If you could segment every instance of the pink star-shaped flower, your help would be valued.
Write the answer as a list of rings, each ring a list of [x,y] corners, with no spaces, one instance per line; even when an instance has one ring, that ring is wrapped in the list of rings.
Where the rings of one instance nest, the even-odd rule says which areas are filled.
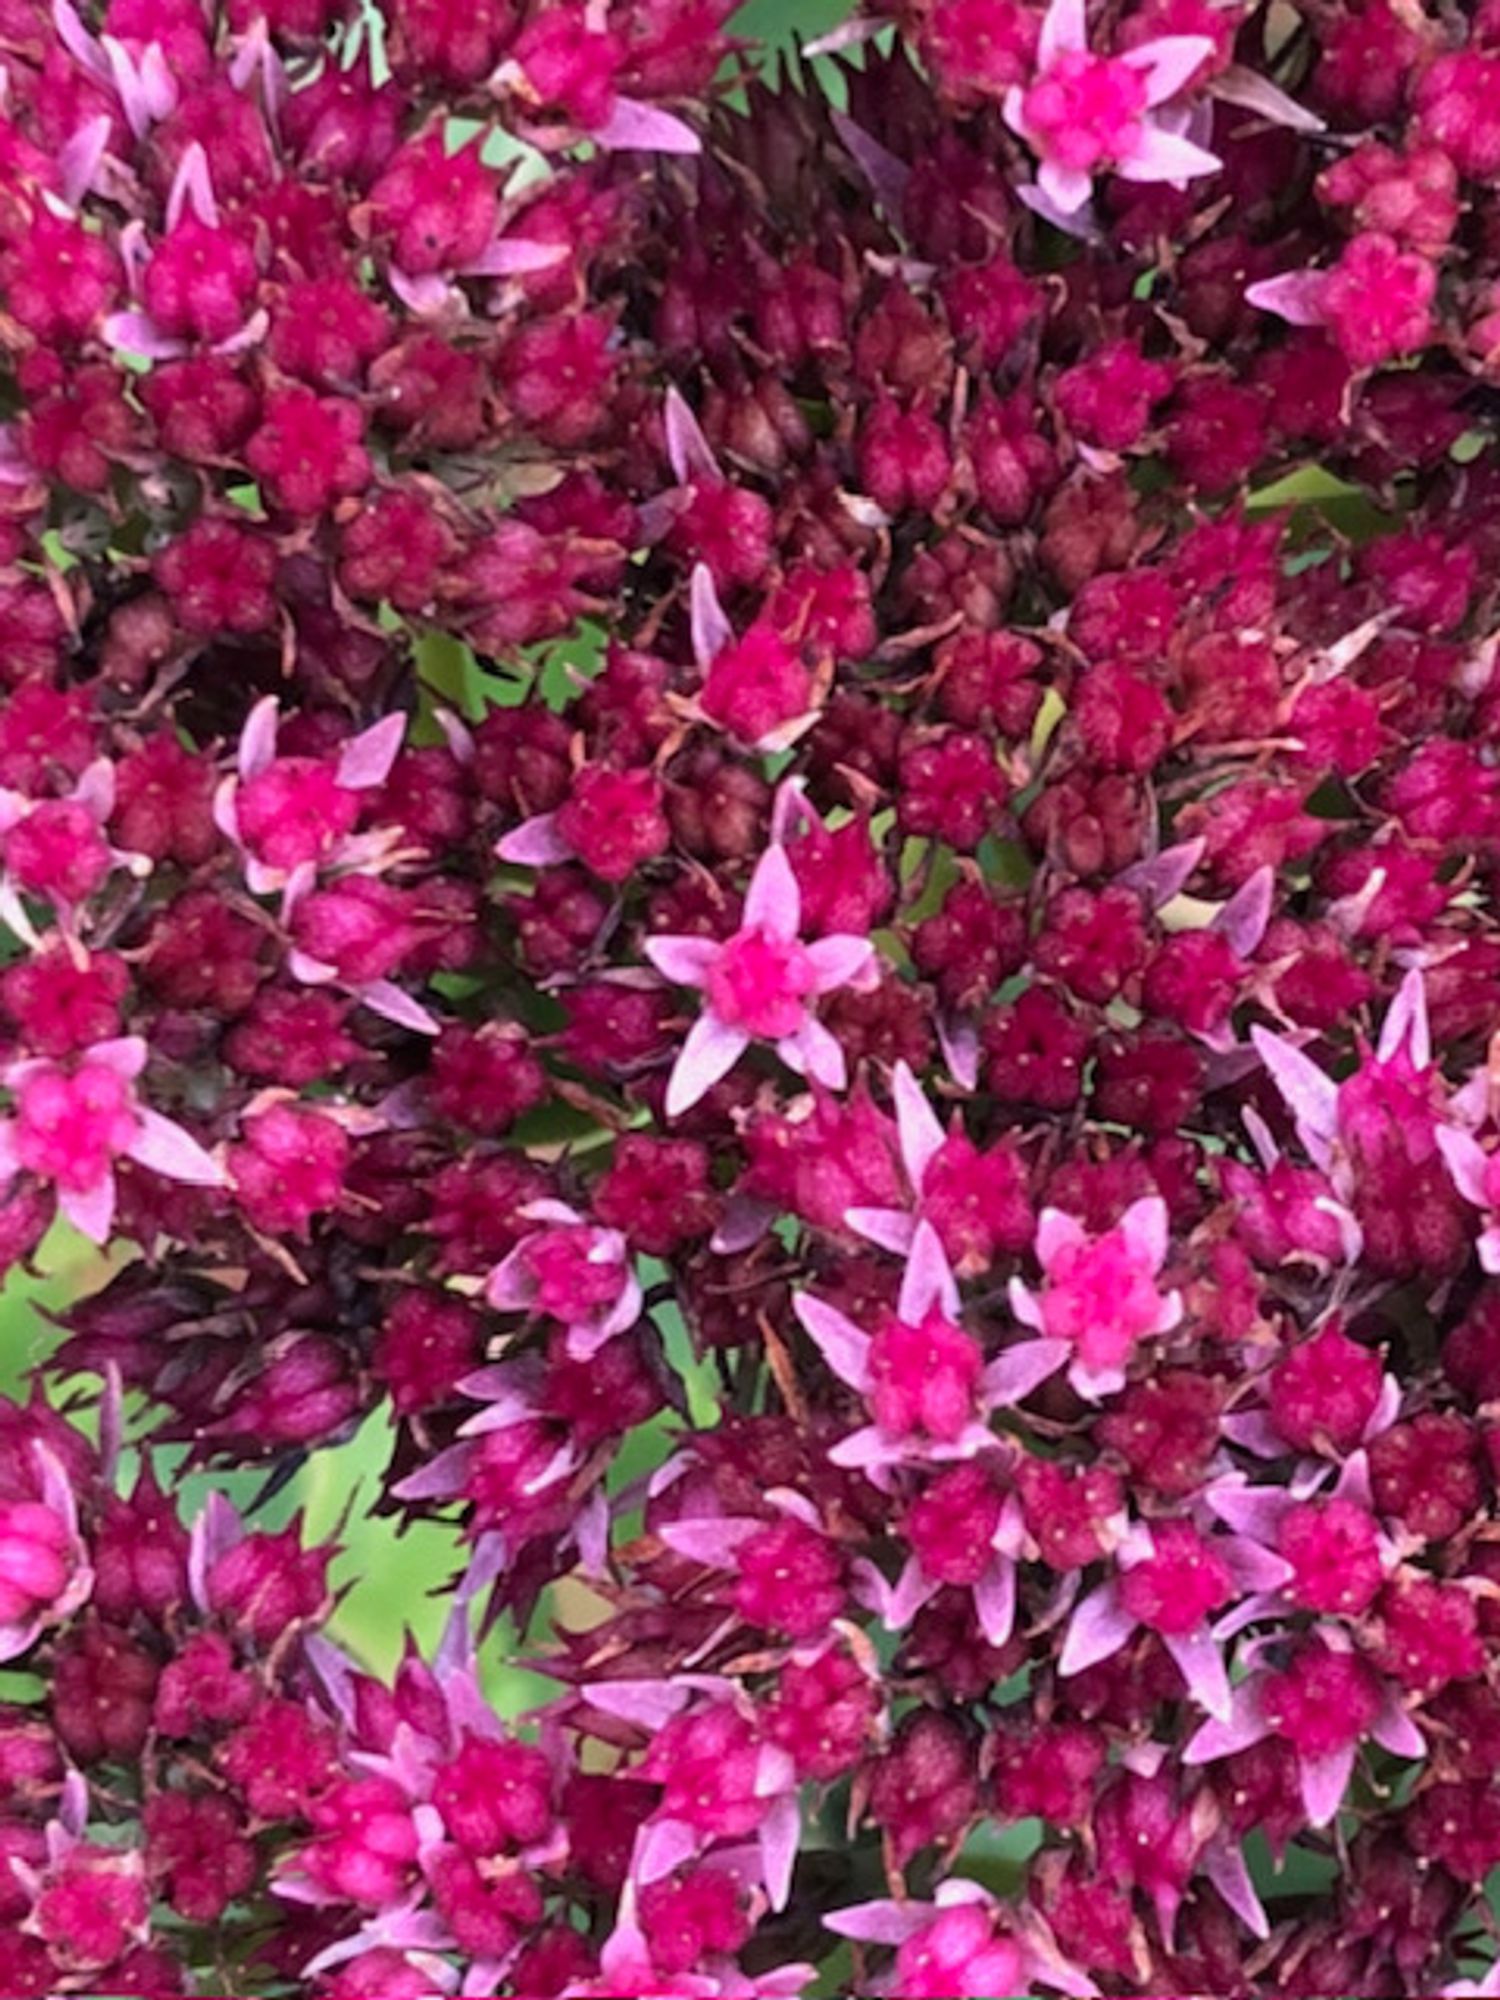
[[[1092,1238],[1077,1220],[1056,1209],[1045,1209],[1039,1217],[1035,1248],[1048,1284],[1039,1292],[1012,1278],[1009,1293],[1012,1311],[1022,1323],[1073,1349],[1069,1380],[1079,1394],[1091,1400],[1124,1387],[1126,1363],[1141,1338],[1172,1330],[1182,1317],[1180,1294],[1160,1291],[1155,1281],[1167,1255],[1169,1223],[1165,1202],[1153,1196],[1134,1202],[1111,1230]]]

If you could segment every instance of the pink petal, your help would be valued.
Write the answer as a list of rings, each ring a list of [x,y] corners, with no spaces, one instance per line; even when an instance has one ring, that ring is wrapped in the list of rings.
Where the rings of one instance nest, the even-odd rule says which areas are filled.
[[[1138,1621],[1123,1605],[1117,1584],[1110,1582],[1097,1588],[1083,1599],[1072,1614],[1058,1666],[1058,1673],[1064,1677],[1072,1676],[1120,1651],[1137,1629]]]
[[[1231,1837],[1211,1841],[1202,1859],[1202,1869],[1228,1906],[1257,1938],[1266,1939],[1270,1933],[1269,1921],[1257,1895],[1242,1848]]]
[[[724,1024],[711,1012],[705,1011],[693,1025],[676,1060],[668,1084],[665,1103],[666,1116],[670,1119],[678,1117],[691,1108],[723,1077],[733,1068],[749,1044],[750,1037],[741,1030]]]
[[[1227,1719],[1211,1718],[1198,1729],[1183,1751],[1183,1762],[1188,1765],[1199,1765],[1232,1755],[1263,1740],[1271,1731],[1261,1712],[1258,1686],[1253,1682],[1242,1683],[1233,1690]]]
[[[115,1212],[116,1190],[113,1172],[108,1172],[90,1188],[83,1190],[58,1190],[58,1205],[62,1214],[81,1234],[96,1244],[103,1246],[110,1237]]]
[[[1012,1278],[1008,1283],[1007,1295],[1012,1315],[1021,1324],[1039,1331],[1044,1325],[1044,1317],[1038,1296],[1020,1278]]]
[[[1156,106],[1175,96],[1216,51],[1211,38],[1199,35],[1168,35],[1145,42],[1124,53],[1120,59],[1132,68],[1144,71],[1148,105]]]
[[[556,812],[531,817],[502,838],[496,845],[495,852],[500,860],[517,865],[536,867],[560,864],[573,858],[574,851],[558,830]]]
[[[138,1036],[125,1036],[94,1043],[86,1052],[89,1061],[102,1065],[127,1081],[134,1080],[145,1068],[148,1052],[146,1041]]]
[[[384,784],[399,753],[406,729],[407,719],[403,713],[393,713],[349,741],[340,752],[336,775],[338,784],[350,790],[371,789]]]
[[[1304,1805],[1313,1827],[1321,1827],[1333,1821],[1347,1792],[1352,1775],[1356,1754],[1354,1745],[1350,1744],[1320,1757],[1302,1756],[1299,1761],[1300,1785]]]
[[[1154,184],[1163,182],[1180,185],[1191,179],[1219,172],[1222,163],[1217,156],[1186,138],[1166,131],[1157,126],[1147,125],[1130,158],[1119,161],[1116,169],[1122,178],[1138,183]]]
[[[184,150],[173,177],[166,203],[166,225],[169,232],[178,228],[185,208],[190,204],[198,221],[211,230],[219,227],[219,213],[206,154],[200,142],[193,141]],[[138,137],[142,134],[131,120]]]
[[[871,1338],[831,1305],[811,1294],[801,1292],[793,1300],[795,1315],[836,1375],[849,1386],[863,1395],[870,1387],[869,1358]]]
[[[393,264],[387,267],[387,279],[400,301],[416,316],[425,319],[436,319],[449,310],[456,310],[463,304],[462,295],[441,273],[409,274]]]
[[[832,1092],[842,1092],[847,1082],[845,1057],[838,1039],[820,1022],[809,1015],[794,1035],[779,1039],[775,1046],[779,1055],[796,1073],[808,1076]]]
[[[956,1319],[960,1309],[959,1290],[937,1232],[930,1223],[923,1221],[916,1228],[901,1285],[897,1308],[900,1318],[909,1325],[916,1325],[936,1306],[951,1320]]]
[[[1066,168],[1051,160],[1045,160],[1038,167],[1037,184],[1043,196],[1059,215],[1072,216],[1087,207],[1092,194],[1092,177],[1084,170]]]
[[[1403,1758],[1420,1759],[1427,1755],[1427,1743],[1421,1731],[1393,1694],[1387,1693],[1381,1710],[1372,1724],[1370,1732],[1375,1741],[1392,1754]]]
[[[877,203],[893,218],[900,218],[911,173],[911,168],[843,112],[833,111],[832,121],[841,143],[864,177]]]
[[[686,1705],[691,1690],[665,1681],[623,1680],[592,1683],[587,1690],[588,1705],[603,1712],[656,1733]]]
[[[643,1885],[648,1885],[670,1874],[697,1853],[699,1837],[685,1821],[667,1819],[646,1823],[638,1836],[631,1868],[632,1876]]]
[[[1016,1604],[1016,1577],[1014,1565],[1007,1558],[996,1556],[973,1587],[973,1597],[978,1624],[988,1644],[996,1648],[1003,1647],[1008,1641],[1014,1628]]]
[[[1324,121],[1314,113],[1306,109],[1262,75],[1241,65],[1234,64],[1210,81],[1208,88],[1213,96],[1258,115],[1271,124],[1302,133],[1316,133],[1325,129]]]
[[[1322,326],[1324,319],[1323,303],[1326,289],[1326,273],[1299,269],[1247,286],[1244,296],[1246,303],[1281,318],[1291,325],[1309,327]]]
[[[275,758],[279,725],[279,705],[276,696],[266,696],[253,706],[242,728],[237,747],[237,770],[242,780],[249,780],[268,768]]]
[[[1243,885],[1220,909],[1213,920],[1211,928],[1223,936],[1236,956],[1242,959],[1249,959],[1262,940],[1270,915],[1274,885],[1274,871],[1268,864],[1256,869]]]
[[[64,144],[56,157],[62,196],[69,206],[76,208],[92,188],[112,130],[110,118],[102,115],[82,124]]]
[[[222,1186],[227,1185],[227,1176],[218,1162],[180,1126],[155,1111],[142,1108],[136,1112],[140,1122],[137,1134],[127,1151],[129,1158],[152,1171],[168,1178],[193,1185]]]
[[[485,1297],[492,1308],[498,1311],[528,1311],[536,1298],[536,1284],[526,1256],[526,1245],[523,1241],[491,1270],[485,1284]]]
[[[643,103],[629,97],[617,96],[606,122],[590,134],[598,145],[608,150],[628,150],[692,156],[701,153],[701,142],[695,131],[683,120],[657,106]]]
[[[1150,860],[1138,863],[1122,871],[1116,879],[1120,885],[1131,888],[1146,898],[1154,909],[1159,909],[1179,895],[1198,867],[1206,847],[1206,838],[1201,837],[1166,848]]]
[[[381,979],[367,982],[352,990],[363,1005],[383,1018],[414,1033],[435,1037],[441,1030],[441,1023],[428,1009],[392,981]]]
[[[1039,72],[1045,73],[1055,64],[1059,56],[1065,53],[1081,53],[1087,50],[1086,0],[1050,0],[1042,21],[1038,42],[1037,65]]]
[[[1377,1059],[1383,1063],[1391,1062],[1405,1050],[1414,1068],[1423,1071],[1431,1065],[1432,1053],[1423,974],[1419,967],[1407,973],[1386,1014],[1377,1048]]]
[[[99,45],[88,31],[69,0],[54,0],[52,19],[60,41],[68,52],[91,77],[107,85],[112,81],[109,66]]]
[[[974,1091],[978,1081],[979,1036],[972,1022],[949,1013],[940,1008],[937,1013],[935,1023],[940,1048],[952,1078],[964,1091]]]
[[[734,640],[733,629],[721,606],[711,571],[700,562],[693,569],[690,582],[690,618],[693,653],[697,665],[705,670],[719,653]]]
[[[981,1385],[985,1404],[995,1408],[1009,1407],[1023,1400],[1065,1364],[1070,1351],[1070,1342],[1060,1339],[1046,1338],[1021,1342],[1007,1349],[985,1368]]]
[[[1182,1635],[1163,1635],[1163,1643],[1181,1672],[1193,1699],[1214,1718],[1227,1722],[1231,1716],[1232,1694],[1224,1662],[1217,1645],[1206,1629]]]
[[[1035,1240],[1036,1255],[1044,1271],[1049,1271],[1062,1254],[1082,1247],[1088,1240],[1087,1232],[1077,1219],[1060,1210],[1049,1207],[1043,1209],[1038,1219]]]
[[[855,1207],[845,1210],[844,1219],[847,1226],[857,1234],[895,1255],[904,1257],[909,1253],[916,1226],[915,1218],[903,1210]]]
[[[928,1166],[945,1141],[943,1128],[909,1066],[903,1061],[898,1061],[893,1072],[892,1087],[903,1163],[909,1183],[914,1191],[920,1191]]]
[[[147,315],[137,311],[125,310],[107,315],[102,323],[101,331],[106,342],[115,349],[147,360],[168,360],[178,358],[188,351],[186,343],[161,332]]]
[[[800,1812],[795,1792],[772,1800],[759,1834],[766,1892],[772,1911],[782,1911],[788,1901],[795,1862],[801,1836]]]
[[[872,1476],[883,1468],[905,1464],[913,1458],[925,1455],[922,1445],[888,1438],[877,1426],[868,1425],[851,1434],[829,1449],[827,1456],[831,1463],[844,1469],[861,1470]]]
[[[689,405],[675,386],[670,386],[664,400],[664,429],[669,461],[678,483],[683,486],[695,477],[714,483],[722,483],[723,476],[714,453]]]
[[[518,237],[495,238],[473,259],[460,267],[459,276],[497,278],[528,274],[553,268],[568,258],[571,253],[568,244],[536,241]]]
[[[732,1568],[734,1551],[744,1542],[760,1531],[763,1525],[758,1519],[725,1518],[682,1520],[663,1524],[657,1531],[658,1539],[669,1549],[688,1560],[719,1569]]]
[[[647,939],[644,946],[646,955],[654,967],[666,978],[676,984],[701,988],[706,984],[710,971],[721,955],[723,947],[716,941],[687,935],[668,935]]]
[[[862,1942],[890,1946],[900,1946],[932,1920],[932,1905],[915,1902],[899,1904],[886,1899],[853,1906],[823,1914],[823,1926],[838,1935]]]
[[[855,981],[868,969],[874,956],[874,949],[869,940],[850,934],[833,934],[814,941],[806,949],[816,974],[815,994],[824,994]]]
[[[745,898],[743,924],[745,931],[758,930],[777,941],[788,942],[797,938],[801,919],[801,896],[794,872],[784,847],[773,843],[762,855],[754,871]]]
[[[1470,1133],[1445,1126],[1436,1129],[1436,1140],[1454,1184],[1465,1200],[1478,1207],[1485,1208],[1489,1205],[1486,1183],[1486,1173],[1489,1157]]]
[[[1151,1196],[1135,1201],[1125,1212],[1118,1226],[1122,1236],[1134,1254],[1149,1262],[1153,1271],[1159,1270],[1167,1254],[1170,1225],[1166,1204],[1159,1196]]]
[[[1251,1040],[1292,1117],[1303,1144],[1314,1163],[1327,1173],[1332,1163],[1332,1146],[1337,1130],[1337,1085],[1293,1043],[1258,1026],[1251,1028]]]

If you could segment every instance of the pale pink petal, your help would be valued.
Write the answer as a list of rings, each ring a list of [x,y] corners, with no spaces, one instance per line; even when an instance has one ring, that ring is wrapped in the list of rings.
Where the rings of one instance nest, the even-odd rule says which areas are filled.
[[[939,1044],[952,1079],[965,1091],[973,1091],[977,1086],[980,1043],[977,1031],[972,1022],[939,1008],[935,1021]]]
[[[1284,273],[1248,286],[1244,295],[1247,304],[1270,313],[1295,326],[1311,327],[1323,325],[1327,275],[1310,269]]]
[[[1217,1645],[1206,1629],[1201,1628],[1188,1634],[1163,1636],[1163,1643],[1181,1672],[1193,1699],[1211,1716],[1227,1723],[1231,1714],[1232,1694],[1224,1662]]]
[[[1484,1208],[1489,1205],[1486,1183],[1486,1173],[1489,1157],[1471,1134],[1451,1127],[1439,1126],[1435,1134],[1437,1143],[1454,1184],[1465,1200],[1478,1207]]]
[[[694,478],[721,483],[724,475],[693,411],[675,386],[669,386],[664,400],[663,421],[669,461],[678,484],[684,485]]]
[[[1050,0],[1042,21],[1038,43],[1037,64],[1039,72],[1044,73],[1055,64],[1059,56],[1065,53],[1080,53],[1087,50],[1086,0]]]
[[[1036,1294],[1019,1277],[1009,1280],[1007,1296],[1012,1314],[1021,1324],[1040,1331],[1045,1324],[1041,1303]]]
[[[1271,124],[1302,133],[1316,133],[1325,129],[1324,121],[1313,112],[1303,107],[1260,73],[1234,63],[1211,81],[1208,87],[1212,95],[1238,107],[1255,113]]]
[[[1133,182],[1147,184],[1165,183],[1181,185],[1194,178],[1219,172],[1222,163],[1216,155],[1186,138],[1153,125],[1143,127],[1139,141],[1129,157],[1118,162],[1116,168],[1121,177]]]
[[[984,1400],[989,1407],[1006,1408],[1022,1401],[1063,1366],[1071,1350],[1071,1345],[1067,1340],[1046,1338],[1021,1342],[1007,1349],[986,1367],[981,1383]]]
[[[835,1036],[820,1022],[809,1015],[794,1035],[780,1038],[775,1045],[781,1059],[799,1074],[806,1075],[833,1092],[843,1091],[847,1081],[847,1071],[843,1049]]]
[[[381,979],[367,982],[351,990],[365,1007],[396,1025],[418,1034],[434,1036],[441,1032],[441,1023],[428,1009],[392,981]]]
[[[666,978],[676,984],[702,988],[706,984],[710,971],[722,953],[723,946],[715,940],[685,935],[666,935],[647,939],[644,946],[646,955],[654,967]]]
[[[980,1629],[990,1647],[1001,1648],[1007,1643],[1014,1628],[1016,1604],[1016,1578],[1014,1565],[1007,1559],[996,1556],[987,1567],[972,1589],[975,1611]]]
[[[559,832],[556,812],[531,817],[505,836],[496,844],[496,857],[511,864],[534,867],[555,865],[572,860],[575,851]]]
[[[931,1905],[915,1902],[900,1904],[887,1900],[878,1900],[830,1912],[821,1917],[824,1927],[838,1935],[862,1942],[890,1946],[899,1946],[930,1922],[933,1914]]]
[[[1137,1629],[1138,1621],[1124,1606],[1116,1583],[1108,1582],[1087,1595],[1075,1609],[1070,1620],[1058,1667],[1059,1674],[1064,1677],[1072,1676],[1118,1653]]]
[[[461,292],[440,273],[410,274],[393,264],[387,267],[386,275],[392,290],[414,315],[422,319],[436,319],[449,312],[459,312],[465,304]]]
[[[1319,1757],[1302,1756],[1299,1760],[1300,1787],[1304,1806],[1314,1827],[1321,1827],[1333,1822],[1348,1790],[1353,1771],[1356,1752],[1352,1743]]]
[[[796,1793],[788,1793],[772,1801],[759,1833],[765,1888],[772,1911],[782,1911],[788,1901],[795,1862],[801,1836],[800,1813]]]
[[[631,1869],[633,1878],[643,1885],[648,1885],[670,1874],[696,1854],[698,1847],[698,1836],[686,1822],[671,1819],[648,1822],[642,1827],[637,1838]]]
[[[567,259],[571,253],[569,245],[559,242],[549,243],[517,237],[493,239],[475,258],[459,267],[459,276],[498,278],[529,274],[553,268]]]
[[[606,122],[589,134],[599,146],[612,151],[638,151],[691,156],[701,153],[701,142],[695,131],[685,121],[655,105],[647,104],[625,96],[617,96]]]
[[[75,209],[92,188],[111,133],[111,120],[106,116],[99,116],[82,124],[64,144],[56,157],[62,195],[68,205]]]
[[[1202,1858],[1202,1869],[1228,1906],[1257,1938],[1266,1939],[1270,1933],[1269,1920],[1256,1892],[1242,1848],[1231,1838],[1219,1838],[1210,1843]]]
[[[1223,936],[1237,957],[1247,960],[1261,943],[1270,916],[1274,886],[1274,870],[1267,864],[1255,870],[1242,886],[1220,909],[1213,920],[1211,928]]]
[[[750,1038],[744,1031],[721,1022],[713,1013],[705,1011],[692,1026],[674,1065],[666,1092],[665,1109],[669,1119],[678,1117],[690,1109],[733,1068],[749,1044]]]
[[[207,1186],[225,1186],[227,1178],[221,1165],[178,1124],[154,1111],[138,1108],[139,1129],[127,1152],[128,1157],[153,1172],[184,1183]]]
[[[858,1235],[896,1255],[904,1257],[909,1253],[916,1226],[916,1219],[906,1211],[868,1207],[855,1207],[844,1211],[845,1224]]]
[[[717,1568],[732,1568],[735,1549],[761,1530],[764,1524],[753,1518],[726,1518],[683,1520],[663,1524],[656,1532],[659,1540],[670,1550],[690,1561]]]
[[[301,983],[313,985],[322,985],[334,982],[338,976],[336,968],[294,947],[287,952],[286,963],[288,971]]]
[[[945,1141],[942,1125],[910,1068],[904,1061],[898,1061],[893,1072],[892,1090],[897,1119],[902,1159],[909,1183],[914,1191],[920,1191],[928,1166]]]
[[[138,63],[137,75],[140,98],[149,122],[157,122],[169,116],[179,102],[178,83],[161,45],[153,42],[143,50]]]
[[[1144,896],[1154,909],[1159,909],[1179,895],[1198,867],[1206,847],[1206,839],[1202,836],[1166,848],[1149,860],[1134,864],[1115,877],[1118,883]]]
[[[1253,1682],[1244,1682],[1233,1690],[1229,1714],[1226,1719],[1212,1718],[1199,1727],[1183,1751],[1183,1762],[1188,1765],[1199,1765],[1232,1755],[1261,1741],[1271,1732],[1262,1712],[1258,1686]]]
[[[704,670],[734,639],[733,629],[721,606],[712,574],[706,565],[699,563],[693,569],[690,581],[690,619],[693,653],[697,665]]]
[[[1423,975],[1420,968],[1414,968],[1406,974],[1386,1014],[1377,1048],[1377,1059],[1383,1063],[1391,1062],[1404,1051],[1415,1069],[1424,1070],[1432,1064],[1431,1042]]]
[[[935,1307],[951,1320],[957,1318],[960,1308],[958,1287],[937,1232],[929,1222],[918,1223],[902,1280],[897,1309],[900,1318],[909,1325],[916,1325]]]
[[[912,1556],[905,1562],[894,1586],[886,1592],[879,1607],[882,1622],[888,1631],[899,1632],[906,1630],[921,1609],[941,1588],[938,1582],[925,1576],[918,1560]]]
[[[1490,1275],[1500,1274],[1500,1223],[1485,1228],[1478,1237],[1476,1245],[1481,1268]]]
[[[190,204],[198,221],[211,230],[219,227],[219,213],[206,153],[201,143],[193,141],[184,149],[173,176],[166,203],[166,226],[169,232],[177,228],[186,209]]]
[[[912,169],[844,113],[835,110],[832,121],[841,143],[864,177],[878,204],[893,218],[900,218]]]
[[[109,66],[98,43],[85,27],[81,18],[68,0],[53,0],[52,19],[59,39],[70,55],[94,79],[107,85],[112,81]]]
[[[350,790],[371,789],[384,784],[399,753],[406,729],[407,719],[403,713],[393,713],[359,734],[343,746],[338,759],[337,783]]]
[[[779,1211],[772,1205],[736,1193],[729,1196],[720,1222],[710,1240],[710,1248],[718,1255],[732,1255],[749,1248],[766,1235]]]
[[[1175,96],[1216,51],[1209,37],[1198,35],[1168,35],[1149,40],[1122,54],[1120,60],[1131,67],[1144,72],[1148,105],[1156,106]]]
[[[20,1170],[20,1162],[17,1156],[14,1121],[0,1118],[0,1197],[1,1199]]]
[[[1413,1759],[1425,1758],[1427,1749],[1426,1740],[1414,1721],[1394,1695],[1388,1692],[1379,1713],[1371,1725],[1370,1733],[1374,1740],[1393,1755]]]
[[[868,17],[855,17],[847,20],[825,33],[801,44],[801,54],[808,59],[838,52],[848,47],[861,45],[882,33],[888,24],[881,19]]]
[[[1043,187],[1034,183],[1020,183],[1014,187],[1015,196],[1023,206],[1061,232],[1076,241],[1093,244],[1101,241],[1101,234],[1091,200],[1071,209],[1060,208]],[[1010,99],[1013,95],[1019,104],[1019,93],[1010,93],[1007,98],[1006,121],[1016,131],[1022,128],[1011,115]]]
[[[692,1692],[688,1686],[665,1681],[621,1679],[591,1683],[587,1691],[588,1705],[604,1713],[635,1724],[656,1733],[686,1706]]]
[[[110,1236],[115,1212],[116,1190],[113,1172],[106,1171],[103,1177],[91,1187],[83,1190],[58,1189],[58,1206],[65,1218],[84,1236],[98,1245],[106,1244]]]
[[[811,1294],[801,1292],[793,1301],[796,1316],[837,1376],[860,1394],[866,1393],[870,1385],[869,1362],[871,1338],[833,1306]]]
[[[145,1068],[148,1052],[146,1041],[140,1036],[125,1036],[94,1043],[86,1052],[89,1061],[99,1063],[127,1081],[135,1079]]]
[[[891,1439],[876,1426],[870,1424],[851,1434],[829,1449],[827,1456],[830,1462],[844,1469],[859,1470],[872,1474],[883,1468],[904,1464],[914,1455],[922,1455],[920,1446],[913,1448],[905,1441]],[[937,1456],[935,1450],[927,1455]]]
[[[279,705],[276,697],[272,695],[263,698],[253,706],[242,728],[237,748],[237,770],[242,780],[249,780],[268,768],[275,759],[279,724]]]
[[[1258,1026],[1251,1028],[1251,1040],[1292,1117],[1303,1144],[1314,1163],[1327,1173],[1332,1163],[1332,1148],[1337,1129],[1338,1086],[1293,1043]]]
[[[797,938],[801,919],[801,896],[794,872],[784,846],[772,844],[757,863],[746,893],[743,920],[744,930],[760,930],[773,939],[788,942]]]
[[[1170,1227],[1166,1203],[1158,1195],[1140,1199],[1127,1208],[1118,1226],[1133,1254],[1149,1262],[1153,1271],[1159,1270],[1167,1255]]]
[[[491,1270],[485,1283],[485,1298],[496,1311],[522,1311],[530,1308],[536,1298],[536,1281],[531,1271],[524,1242],[514,1249]]]
[[[874,956],[874,949],[869,940],[850,934],[833,934],[816,940],[807,946],[807,953],[816,974],[815,993],[824,994],[855,981],[867,970]]]
[[[1045,199],[1060,216],[1071,216],[1088,206],[1092,193],[1092,180],[1089,174],[1081,169],[1067,168],[1052,160],[1045,160],[1038,167],[1037,185]]]
[[[106,316],[101,325],[101,332],[107,344],[119,351],[148,360],[170,360],[188,353],[187,343],[162,332],[146,314],[131,310],[123,310]]]
[[[1081,1248],[1088,1240],[1088,1233],[1077,1219],[1058,1209],[1049,1207],[1043,1209],[1038,1219],[1035,1241],[1036,1255],[1044,1271],[1050,1271],[1062,1254]]]

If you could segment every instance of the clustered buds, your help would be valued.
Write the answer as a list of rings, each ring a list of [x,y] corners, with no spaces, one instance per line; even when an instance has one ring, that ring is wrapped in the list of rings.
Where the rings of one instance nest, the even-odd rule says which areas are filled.
[[[65,1231],[107,1252],[28,1359],[36,1393],[0,1412],[0,1990],[17,1995],[307,1991],[316,2000],[698,1996],[1492,1992],[1500,1707],[1488,1658],[1500,1579],[1500,776],[1500,16],[1494,6],[1174,0],[868,0],[791,64],[738,36],[722,0],[213,0],[14,0],[0,35],[0,1270],[50,1269]],[[348,1501],[436,1547],[442,1638],[374,1672],[346,1609],[338,1543],[306,1534],[295,1487],[363,1427],[390,1455]],[[527,1710],[496,1698],[501,1664],[527,1666]]]

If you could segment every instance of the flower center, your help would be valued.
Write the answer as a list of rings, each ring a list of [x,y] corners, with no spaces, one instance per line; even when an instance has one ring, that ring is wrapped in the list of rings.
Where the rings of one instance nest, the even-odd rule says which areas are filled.
[[[1045,75],[1025,94],[1023,113],[1029,139],[1040,154],[1074,170],[1089,171],[1104,161],[1126,159],[1137,145],[1147,101],[1146,83],[1140,72],[1128,63],[1079,51],[1062,52]]]
[[[72,1075],[51,1067],[30,1076],[18,1089],[16,1151],[22,1165],[66,1191],[81,1192],[97,1185],[108,1173],[112,1160],[127,1149],[135,1134],[137,1123],[129,1084],[110,1067],[87,1061]]]
[[[777,939],[761,929],[744,930],[728,941],[707,976],[707,995],[712,1010],[725,1025],[741,1028],[753,1036],[773,1040],[796,1033],[805,1018],[805,1001],[815,984],[815,970],[806,948],[798,941]]]

